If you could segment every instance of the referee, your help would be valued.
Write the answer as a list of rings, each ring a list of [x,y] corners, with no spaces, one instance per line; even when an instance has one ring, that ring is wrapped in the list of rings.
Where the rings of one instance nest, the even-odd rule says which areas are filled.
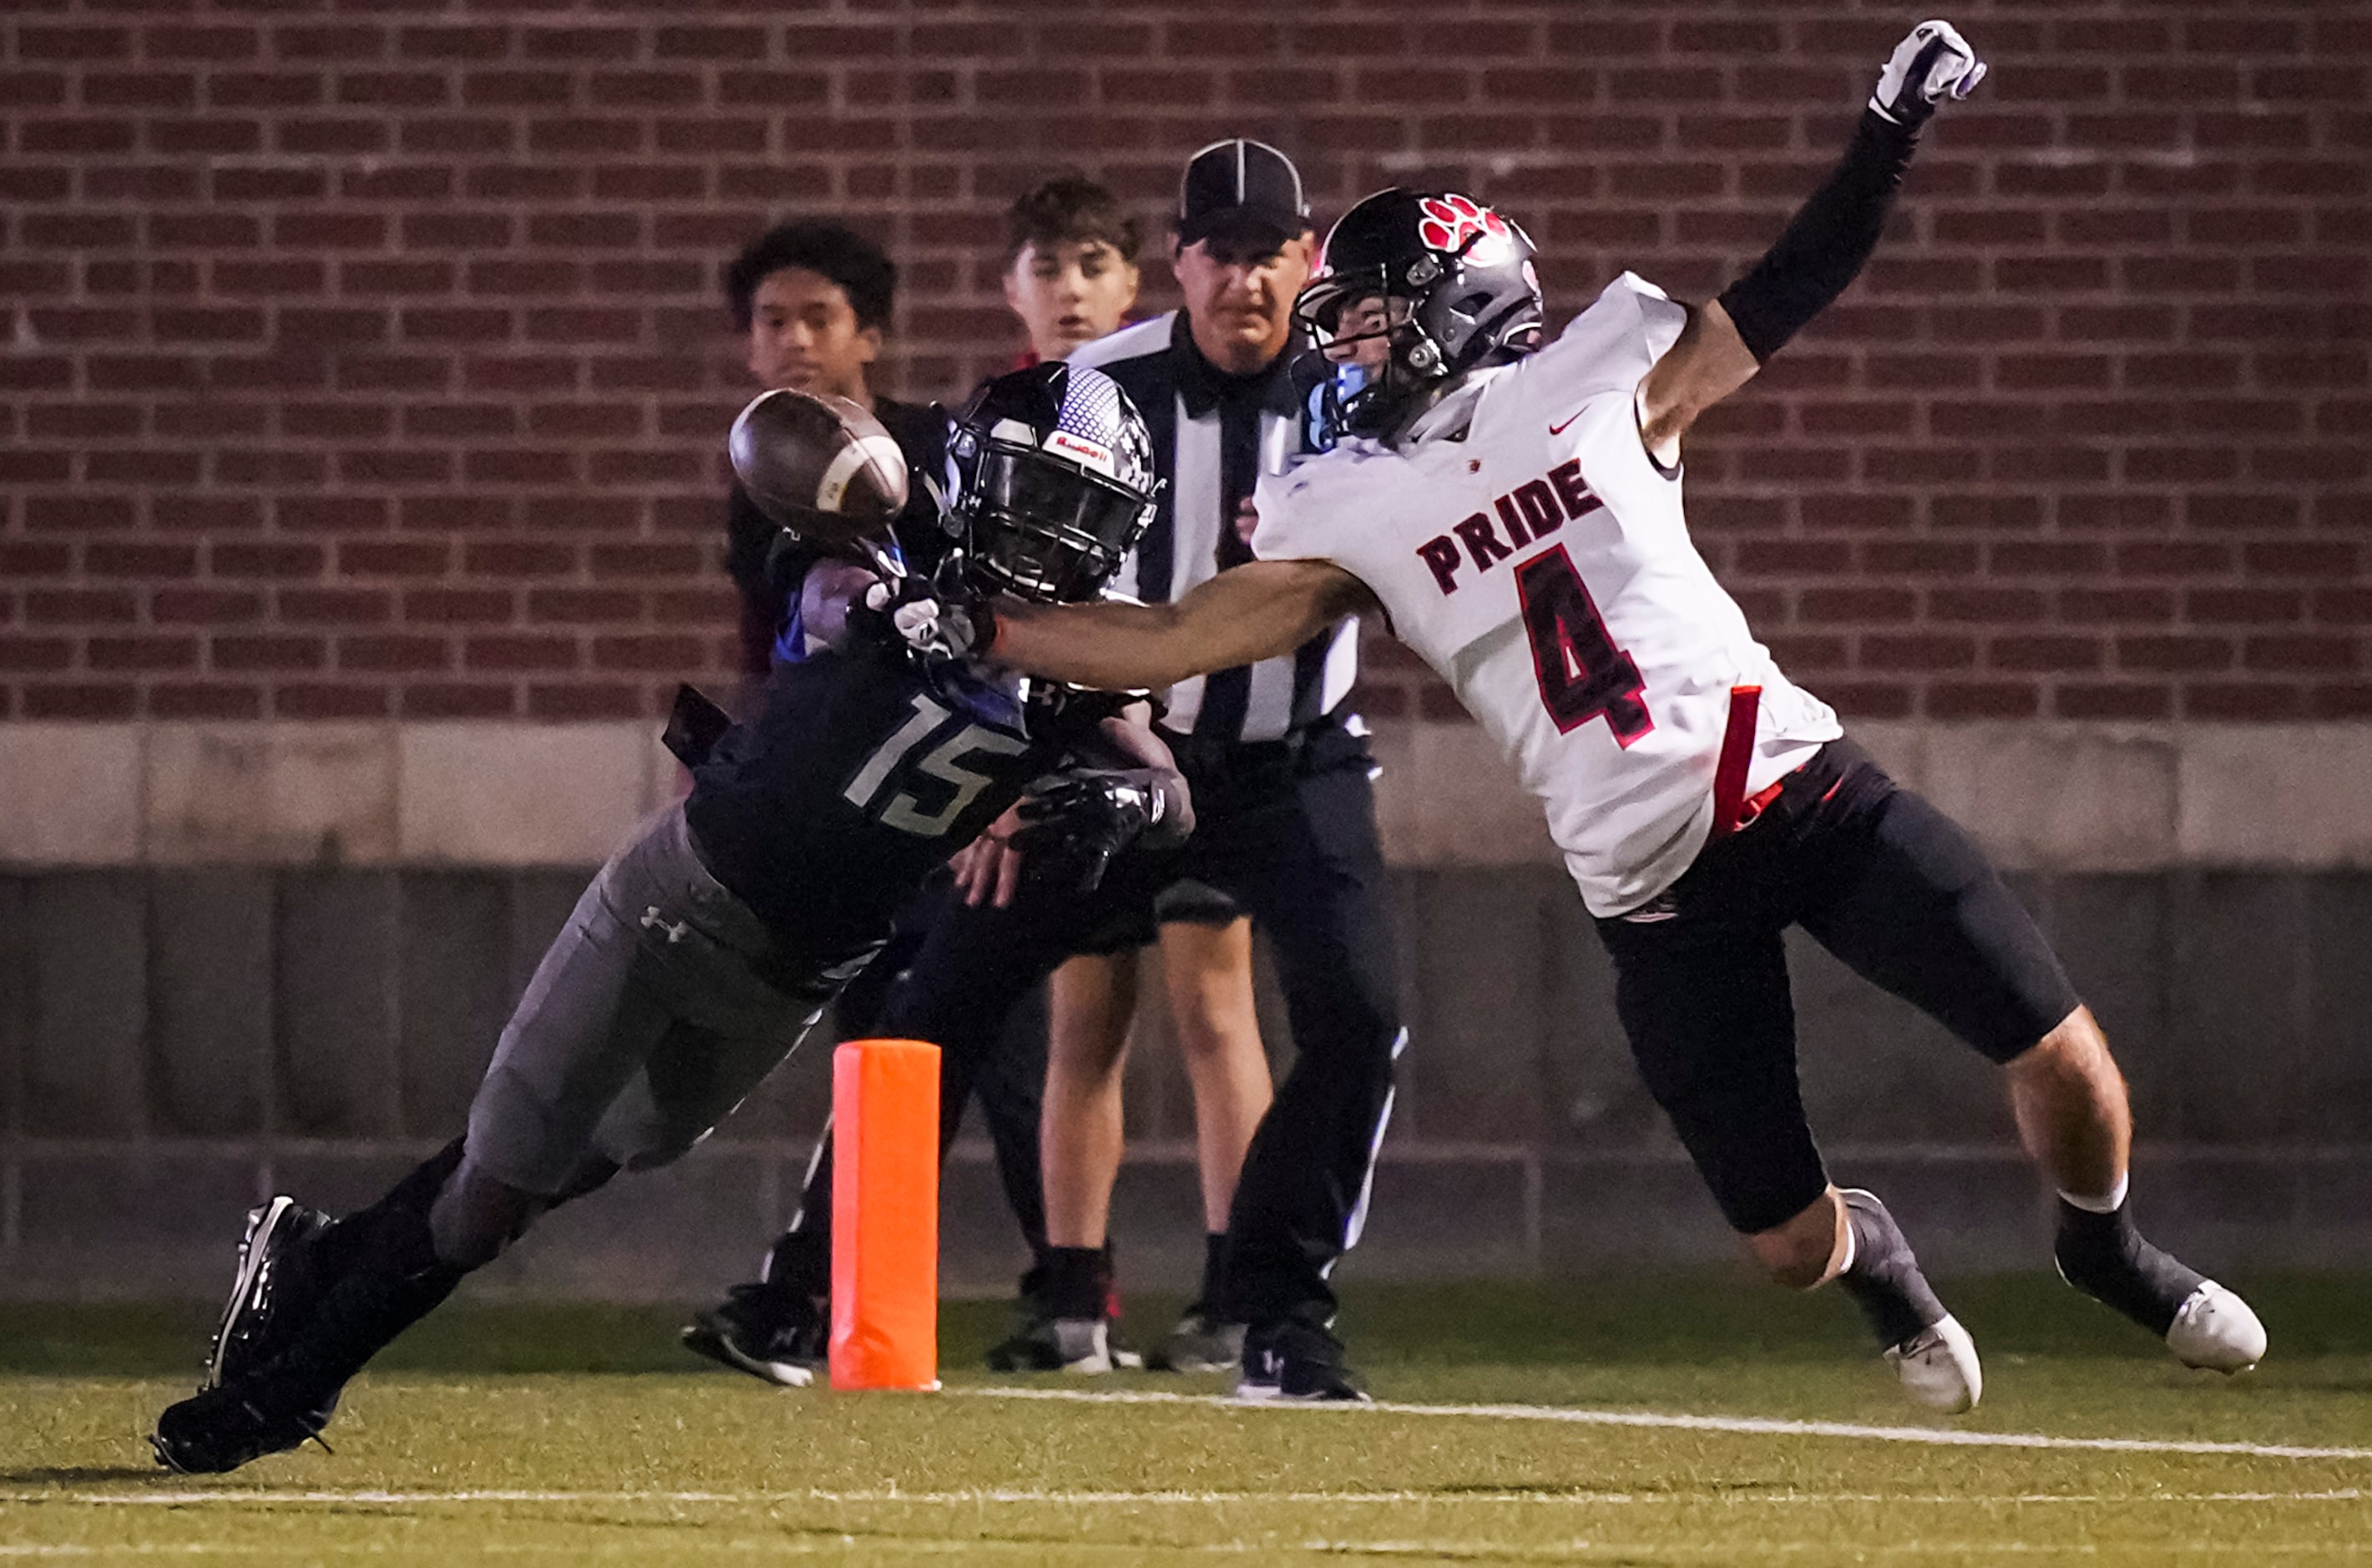
[[[1288,656],[1187,682],[1166,693],[1162,730],[1194,793],[1198,828],[1176,853],[1124,855],[1088,900],[1026,882],[1010,906],[950,904],[930,929],[881,1020],[885,1030],[948,1042],[921,1020],[989,1032],[1060,962],[1133,923],[1151,924],[1162,891],[1189,881],[1222,893],[1269,935],[1297,1053],[1248,1151],[1232,1209],[1218,1315],[1247,1326],[1239,1392],[1250,1398],[1361,1399],[1331,1328],[1336,1304],[1326,1275],[1361,1230],[1373,1159],[1392,1102],[1392,1062],[1402,1043],[1365,727],[1343,707],[1355,676],[1356,625],[1345,621]],[[1099,367],[1128,392],[1150,425],[1161,489],[1156,517],[1115,586],[1146,600],[1168,600],[1250,557],[1250,499],[1261,471],[1280,470],[1299,447],[1301,422],[1291,307],[1312,265],[1309,217],[1297,170],[1281,152],[1257,142],[1229,139],[1195,154],[1181,182],[1173,260],[1185,308],[1080,347],[1070,362]],[[1042,1328],[1104,1315],[1110,1260],[1102,1246],[1053,1246],[1047,1252]],[[759,1305],[758,1286],[735,1287],[744,1310]]]
[[[1365,726],[1344,706],[1356,675],[1357,624],[1346,619],[1287,656],[1190,680],[1166,692],[1160,726],[1196,793],[1199,826],[1175,873],[1224,892],[1269,935],[1297,1054],[1249,1148],[1230,1215],[1222,1315],[1247,1326],[1239,1391],[1248,1396],[1324,1400],[1359,1397],[1331,1330],[1336,1304],[1326,1276],[1362,1228],[1372,1166],[1392,1103],[1392,1063],[1402,1044]],[[1197,152],[1182,177],[1172,261],[1185,308],[1083,347],[1072,358],[1112,376],[1145,413],[1165,485],[1155,519],[1113,586],[1146,602],[1169,602],[1220,571],[1250,561],[1250,496],[1261,472],[1281,470],[1301,448],[1301,400],[1292,367],[1304,350],[1290,310],[1314,260],[1308,209],[1296,168],[1280,151],[1259,142],[1231,138]],[[1064,1248],[1050,1252],[1059,1280]]]

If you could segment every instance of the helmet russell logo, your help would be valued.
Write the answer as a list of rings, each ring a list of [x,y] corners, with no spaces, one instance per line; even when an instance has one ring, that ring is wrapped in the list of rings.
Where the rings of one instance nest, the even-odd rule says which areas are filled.
[[[1067,430],[1058,428],[1051,434],[1044,443],[1046,449],[1070,456],[1108,477],[1118,477],[1118,466],[1110,448],[1082,437]]]

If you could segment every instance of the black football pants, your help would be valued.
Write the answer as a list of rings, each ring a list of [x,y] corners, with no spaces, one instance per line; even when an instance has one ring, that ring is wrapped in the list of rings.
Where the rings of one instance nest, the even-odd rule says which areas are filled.
[[[1617,1009],[1646,1086],[1668,1115],[1730,1225],[1748,1235],[1775,1227],[1820,1198],[1830,1179],[1802,1107],[1784,931],[1794,923],[1862,977],[1917,1006],[1992,1061],[2005,1063],[2031,1047],[2076,1010],[2079,999],[2041,932],[1963,829],[1889,777],[1852,741],[1833,741],[1783,783],[1780,796],[1750,826],[1709,846],[1670,889],[1642,910],[1596,923],[1615,964]]]

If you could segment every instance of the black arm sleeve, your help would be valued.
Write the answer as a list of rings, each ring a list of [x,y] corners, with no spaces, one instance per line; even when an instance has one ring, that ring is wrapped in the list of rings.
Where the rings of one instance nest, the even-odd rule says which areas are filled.
[[[1846,288],[1873,252],[1917,143],[1917,131],[1866,110],[1842,160],[1827,180],[1810,196],[1773,247],[1750,271],[1732,284],[1718,296],[1748,349],[1761,364]]]

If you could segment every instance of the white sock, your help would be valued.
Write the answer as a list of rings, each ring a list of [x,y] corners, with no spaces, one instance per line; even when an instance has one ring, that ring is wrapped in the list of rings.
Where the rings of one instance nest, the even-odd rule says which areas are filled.
[[[1832,1255],[1832,1268],[1812,1288],[1818,1288],[1841,1277],[1850,1271],[1857,1255],[1857,1238],[1852,1224],[1851,1211],[1838,1198],[1838,1210],[1843,1233],[1841,1256]]]
[[[2129,1191],[2129,1172],[2121,1174],[2106,1196],[2088,1196],[2060,1190],[2059,1196],[2072,1206],[2087,1212],[2103,1215],[2112,1214],[2123,1204]]]

